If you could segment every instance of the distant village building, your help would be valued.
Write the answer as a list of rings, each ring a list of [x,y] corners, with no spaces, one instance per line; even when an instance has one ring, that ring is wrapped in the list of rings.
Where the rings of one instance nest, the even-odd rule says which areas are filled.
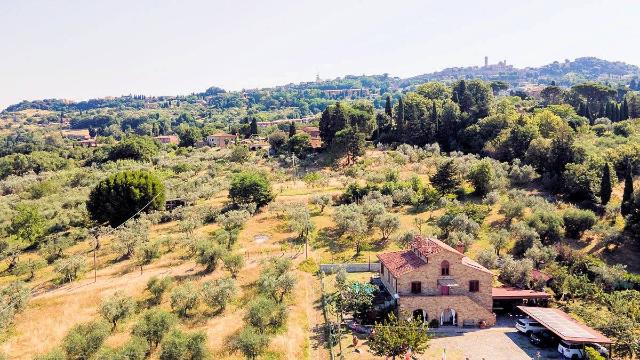
[[[179,144],[180,140],[178,136],[174,135],[160,135],[162,136],[158,136],[154,137],[154,139],[163,144]]]
[[[62,132],[63,137],[70,140],[79,141],[87,140],[91,139],[91,137],[88,129],[80,129],[76,130],[66,130]]]
[[[327,90],[323,90],[323,93],[326,97],[334,99],[336,98],[355,97],[369,97],[370,93],[369,89],[359,88],[352,88],[350,89],[343,89]]]
[[[320,135],[320,131],[318,127],[314,127],[308,126],[307,127],[303,127],[301,130],[305,133],[309,134],[311,138],[311,141],[310,141],[312,148],[316,149],[321,147],[322,143]]]
[[[301,130],[306,133],[310,135],[313,138],[319,138],[320,136],[320,131],[318,127],[314,127],[308,126],[307,127],[303,127]]]
[[[249,139],[245,139],[239,142],[242,144],[247,146],[251,151],[255,151],[265,149],[263,150],[268,150],[270,149],[270,145],[266,139],[267,138],[259,137],[256,136]]]
[[[207,135],[206,141],[208,145],[214,147],[225,148],[232,144],[236,142],[237,138],[237,135],[230,134],[224,133],[215,133],[217,134]]]
[[[82,147],[97,147],[98,145],[98,144],[95,138],[91,138],[93,139],[83,140],[79,142]]]
[[[270,121],[262,122],[257,122],[257,126],[260,127],[276,126],[281,124],[285,124],[296,123],[294,124],[303,123],[310,123],[318,119],[314,116],[310,116],[310,117],[299,118],[293,119],[282,119]]]

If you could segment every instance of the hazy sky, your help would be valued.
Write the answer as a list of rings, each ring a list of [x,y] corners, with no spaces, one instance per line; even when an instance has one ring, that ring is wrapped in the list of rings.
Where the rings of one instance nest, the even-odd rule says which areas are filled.
[[[492,63],[505,59],[516,66],[532,66],[584,56],[593,56],[640,65],[639,27],[640,7],[637,0],[537,0],[533,1],[421,0],[410,1],[346,0],[175,1],[165,0],[86,0],[66,1],[0,0],[0,109],[24,99],[59,98],[79,99],[124,94],[170,95],[191,93],[215,85],[230,89],[250,88],[313,80],[318,72],[323,79],[350,74],[389,74],[403,77],[439,70],[445,67],[482,64],[485,54]]]

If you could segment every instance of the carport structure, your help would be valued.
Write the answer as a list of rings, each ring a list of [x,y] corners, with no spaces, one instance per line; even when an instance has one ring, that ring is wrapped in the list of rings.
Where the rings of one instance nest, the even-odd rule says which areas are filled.
[[[562,340],[569,343],[586,344],[593,343],[609,345],[609,353],[612,357],[611,346],[613,341],[598,331],[572,318],[566,313],[560,309],[552,308],[535,307],[517,306],[520,310],[541,324],[550,331],[558,336]]]
[[[494,312],[501,312],[499,311],[512,312],[518,306],[523,305],[534,306],[546,306],[550,297],[548,293],[541,291],[513,288],[515,287],[496,287],[492,288],[493,308]]]

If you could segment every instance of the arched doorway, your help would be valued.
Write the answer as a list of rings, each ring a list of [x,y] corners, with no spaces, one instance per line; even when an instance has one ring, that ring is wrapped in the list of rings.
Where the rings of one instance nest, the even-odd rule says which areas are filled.
[[[422,309],[417,309],[413,311],[412,315],[414,320],[416,320],[422,323],[424,323],[428,320],[426,311]]]
[[[453,326],[457,325],[457,314],[455,310],[448,308],[450,309],[445,309],[441,314],[440,325],[445,326]]]

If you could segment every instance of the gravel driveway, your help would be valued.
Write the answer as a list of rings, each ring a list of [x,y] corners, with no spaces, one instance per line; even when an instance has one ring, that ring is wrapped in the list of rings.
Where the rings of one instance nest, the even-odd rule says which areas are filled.
[[[555,348],[548,348],[542,349],[531,344],[526,336],[518,332],[514,327],[515,317],[502,316],[498,318],[498,323],[493,328],[478,330],[466,330],[462,332],[454,330],[438,329],[438,332],[444,331],[431,340],[429,351],[420,358],[423,359],[441,359],[443,349],[446,348],[447,360],[467,359],[472,360],[515,360],[564,359]]]

